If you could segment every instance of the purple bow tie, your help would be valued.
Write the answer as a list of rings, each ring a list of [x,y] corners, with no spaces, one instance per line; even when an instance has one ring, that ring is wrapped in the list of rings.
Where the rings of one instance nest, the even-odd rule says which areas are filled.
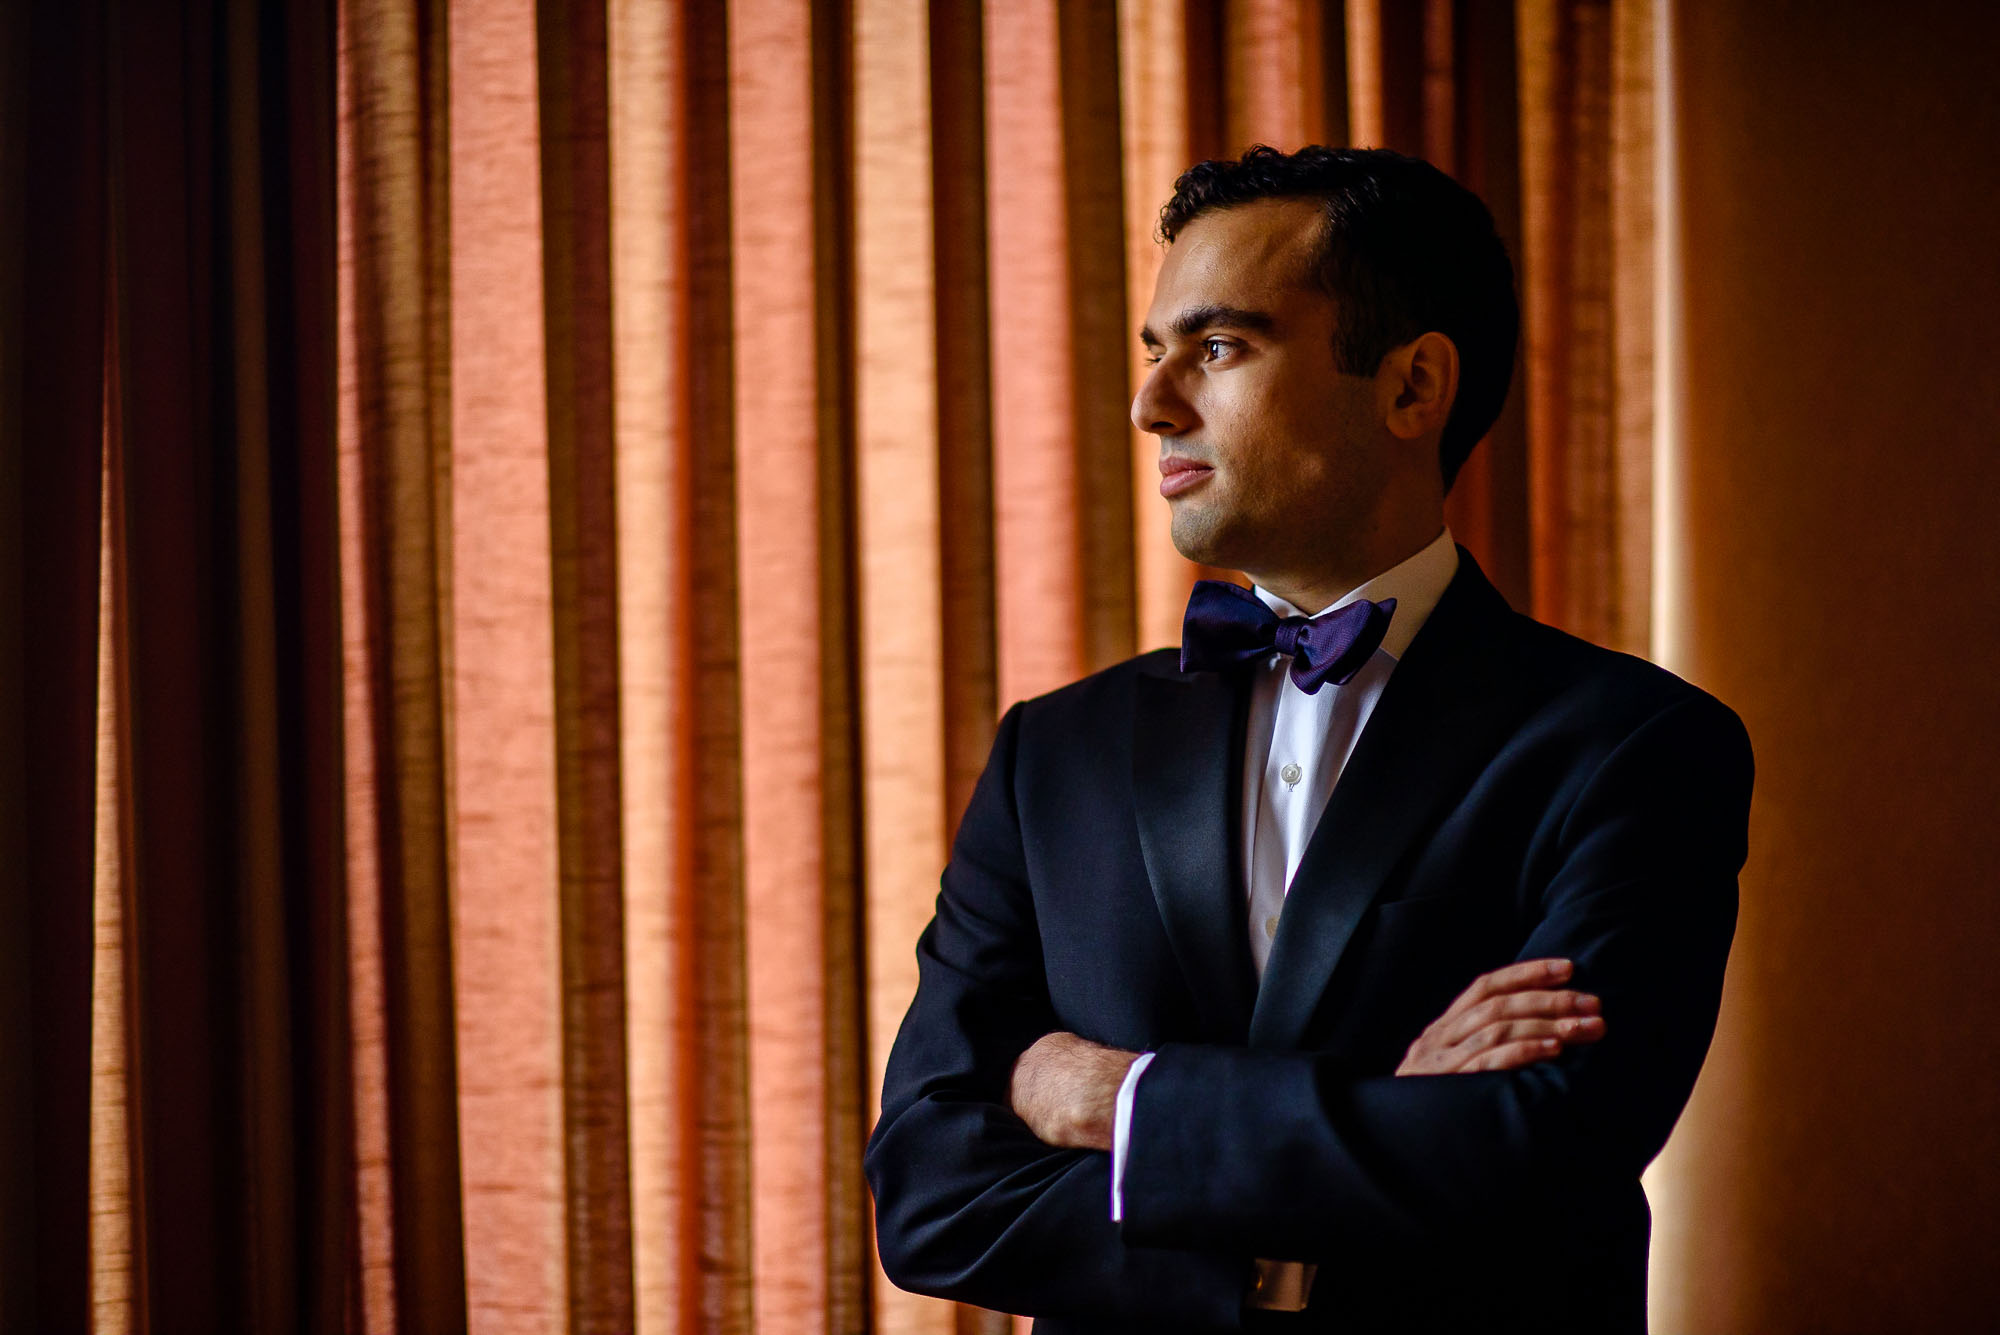
[[[1375,602],[1360,600],[1314,618],[1278,616],[1251,591],[1224,581],[1202,580],[1195,583],[1184,620],[1181,671],[1224,671],[1261,661],[1273,652],[1291,656],[1291,679],[1306,695],[1314,694],[1327,680],[1343,685],[1366,664],[1385,635],[1396,604],[1394,597]]]

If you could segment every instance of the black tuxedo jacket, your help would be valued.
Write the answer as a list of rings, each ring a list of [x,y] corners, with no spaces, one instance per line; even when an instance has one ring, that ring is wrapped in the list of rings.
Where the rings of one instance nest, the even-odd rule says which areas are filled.
[[[933,920],[919,941],[920,985],[891,1054],[867,1162],[885,1271],[903,1287],[1038,1317],[1037,1331],[1282,1330],[1643,1331],[1649,1216],[1638,1179],[1682,1110],[1710,1041],[1734,922],[1751,782],[1749,741],[1731,710],[1657,666],[1592,646],[1512,612],[1461,548],[1459,572],[1393,673],[1304,853],[1259,987],[1250,961],[1237,829],[1247,692],[1242,677],[1180,672],[1173,650],[1146,654],[1007,711],[956,839]],[[1576,986],[1601,996],[1608,1031],[1600,1042],[1517,1072],[1394,1078],[1409,1043],[1480,973],[1538,956],[1574,959]],[[1139,1084],[1123,1190],[1123,1223],[1109,1219],[1109,1155],[1044,1146],[1006,1108],[1011,1065],[1038,1036],[1056,1029],[1157,1056]],[[1319,1264],[1308,1311],[1288,1316],[1243,1310],[1255,1256]]]

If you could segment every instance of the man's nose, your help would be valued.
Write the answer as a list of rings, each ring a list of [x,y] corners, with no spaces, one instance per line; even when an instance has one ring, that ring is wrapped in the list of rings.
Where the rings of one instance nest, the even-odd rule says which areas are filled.
[[[1130,419],[1140,431],[1163,436],[1179,435],[1189,429],[1193,421],[1193,413],[1183,398],[1175,390],[1171,378],[1162,367],[1154,367],[1142,382],[1131,406]]]

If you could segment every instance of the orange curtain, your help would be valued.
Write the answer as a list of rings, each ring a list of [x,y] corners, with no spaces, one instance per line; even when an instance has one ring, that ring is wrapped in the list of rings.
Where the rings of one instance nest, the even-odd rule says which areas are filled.
[[[9,272],[0,327],[45,397],[10,396],[1,422],[22,539],[9,558],[10,669],[40,707],[9,723],[34,769],[6,826],[47,895],[9,898],[10,1006],[36,1023],[5,1059],[34,1078],[6,1133],[47,1167],[4,1186],[9,1216],[48,1222],[0,1256],[0,1304],[28,1303],[38,1330],[944,1331],[1005,1322],[894,1291],[874,1270],[859,1154],[951,835],[1003,705],[1174,637],[1193,568],[1169,550],[1148,439],[1128,427],[1136,325],[1159,260],[1153,222],[1181,167],[1252,143],[1379,142],[1437,159],[1491,201],[1524,272],[1524,385],[1452,496],[1451,523],[1518,605],[1609,643],[1647,649],[1650,433],[1649,10],[1643,5],[1107,0],[964,5],[914,0],[342,0],[337,8],[187,0],[7,16],[38,75],[13,102],[44,118],[108,104],[111,129],[69,115],[63,142],[6,129],[4,179],[68,189],[0,192],[0,223],[60,264]],[[25,331],[53,302],[65,313],[44,342]]]

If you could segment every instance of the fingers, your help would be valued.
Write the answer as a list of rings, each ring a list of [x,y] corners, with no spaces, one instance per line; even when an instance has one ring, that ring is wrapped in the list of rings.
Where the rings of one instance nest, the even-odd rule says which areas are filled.
[[[1559,985],[1573,977],[1574,967],[1570,960],[1546,958],[1519,962],[1480,976],[1417,1038],[1398,1073],[1433,1074],[1514,1069],[1558,1056],[1565,1047],[1594,1043],[1604,1036],[1605,1026],[1598,997]]]
[[[1604,1035],[1604,1022],[1601,1017],[1592,1015],[1561,1018],[1540,1018],[1500,1021],[1480,1029],[1463,1042],[1449,1046],[1449,1050],[1462,1059],[1469,1059],[1498,1047],[1509,1046],[1520,1042],[1552,1040],[1560,1045],[1592,1043]]]
[[[1545,958],[1519,962],[1480,976],[1455,1000],[1451,1009],[1475,1004],[1501,994],[1546,987],[1566,981],[1574,970],[1570,960]]]
[[[1522,1019],[1556,1019],[1568,1016],[1591,1016],[1600,1013],[1600,1004],[1596,996],[1572,990],[1535,990],[1494,995],[1462,1007],[1457,1002],[1439,1022],[1439,1037],[1447,1044],[1456,1045],[1495,1025]]]
[[[1573,977],[1574,965],[1567,959],[1538,959],[1519,962],[1480,976],[1415,1040],[1397,1074],[1437,1074],[1514,1069],[1556,1057],[1567,1047],[1595,1043],[1606,1033],[1598,997],[1559,985]]]
[[[1566,1049],[1593,1044],[1605,1035],[1605,1021],[1595,1015],[1503,1021],[1484,1027],[1460,1044],[1445,1044],[1429,1032],[1413,1044],[1397,1074],[1430,1075],[1514,1069],[1556,1057]]]
[[[1447,1073],[1467,1073],[1516,1069],[1555,1057],[1561,1051],[1562,1043],[1554,1039],[1536,1039],[1502,1044],[1483,1051]]]

